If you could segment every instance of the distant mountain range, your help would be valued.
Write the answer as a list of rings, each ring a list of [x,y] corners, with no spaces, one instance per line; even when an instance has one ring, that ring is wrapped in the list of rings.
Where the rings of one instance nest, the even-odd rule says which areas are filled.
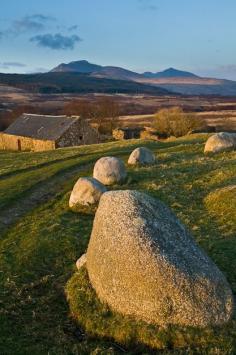
[[[9,90],[12,87],[28,92],[45,93],[112,93],[135,94],[166,95],[180,94],[189,95],[209,95],[236,96],[236,81],[211,78],[203,78],[192,73],[171,68],[155,73],[149,72],[139,73],[119,67],[111,66],[103,66],[90,63],[85,60],[81,60],[68,63],[68,64],[63,63],[53,69],[47,73],[29,74],[0,74],[0,82],[1,92]]]
[[[199,78],[198,76],[189,72],[183,71],[178,70],[173,68],[170,68],[161,72],[154,73],[150,72],[145,72],[141,74],[119,67],[111,66],[103,66],[90,63],[86,60],[77,61],[71,62],[67,64],[63,63],[56,67],[51,70],[51,72],[70,72],[85,73],[89,74],[94,77],[97,77],[127,80],[132,80],[151,79],[180,78]]]
[[[91,77],[111,79],[131,81],[148,85],[157,86],[176,93],[194,95],[213,95],[236,96],[236,82],[228,80],[211,78],[204,78],[186,71],[182,71],[172,68],[167,69],[163,71],[154,73],[151,72],[137,73],[123,68],[111,66],[104,66],[92,64],[85,60],[76,61],[66,64],[61,64],[52,70],[52,72],[56,72],[85,73]]]

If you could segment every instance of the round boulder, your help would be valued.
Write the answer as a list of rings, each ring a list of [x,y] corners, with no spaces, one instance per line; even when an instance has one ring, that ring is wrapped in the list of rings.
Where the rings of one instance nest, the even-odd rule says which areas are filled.
[[[221,132],[213,135],[208,139],[205,146],[204,153],[221,153],[219,152],[234,150],[236,147],[236,134],[229,133],[225,132]]]
[[[118,158],[114,157],[101,157],[96,163],[94,167],[93,176],[93,177],[105,185],[110,185],[118,183],[120,183],[125,180],[127,174],[125,166],[122,160]]]
[[[115,311],[124,315],[129,315],[152,324],[163,325],[173,324],[177,325],[202,327],[210,325],[219,325],[229,321],[233,312],[233,299],[231,290],[224,276],[217,267],[197,245],[189,233],[172,212],[160,201],[137,191],[112,191],[102,195],[95,217],[93,228],[87,252],[87,268],[90,281],[100,300],[106,303]]]
[[[155,156],[153,152],[147,148],[145,147],[138,147],[140,148],[136,148],[131,154],[128,160],[128,164],[133,165],[139,164],[142,165],[150,165],[155,163]]]
[[[105,186],[95,179],[86,177],[87,178],[79,178],[74,187],[71,194],[69,201],[69,207],[72,208],[76,207],[78,205],[82,205],[86,206],[93,205],[99,202],[99,200],[102,194],[107,191]]]

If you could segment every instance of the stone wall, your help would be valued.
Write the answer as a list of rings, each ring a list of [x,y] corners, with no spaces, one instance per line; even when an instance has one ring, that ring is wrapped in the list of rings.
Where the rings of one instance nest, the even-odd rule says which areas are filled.
[[[56,147],[64,147],[73,146],[84,145],[95,144],[100,142],[100,136],[96,129],[92,128],[90,125],[86,120],[82,119],[79,119],[73,123],[70,127],[56,142]]]
[[[55,143],[54,141],[44,140],[39,140],[28,137],[18,136],[2,133],[0,135],[0,150],[29,151],[40,151],[51,150],[55,149]]]
[[[146,130],[145,128],[145,130],[141,132],[140,138],[142,139],[151,140],[158,140],[158,138],[156,134],[155,130],[148,129]]]
[[[130,139],[139,139],[142,131],[142,129],[136,128],[127,128],[121,129],[123,128],[116,128],[118,129],[114,129],[112,133],[113,138],[117,140]]]
[[[113,138],[117,140],[121,140],[125,139],[124,136],[124,131],[121,129],[114,129],[112,132],[112,134]]]

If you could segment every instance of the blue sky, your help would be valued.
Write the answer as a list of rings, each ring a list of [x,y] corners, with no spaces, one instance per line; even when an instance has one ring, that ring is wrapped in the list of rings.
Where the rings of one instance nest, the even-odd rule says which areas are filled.
[[[159,71],[169,67],[193,71],[198,74],[217,77],[224,77],[236,80],[236,0],[104,0],[5,0],[1,2],[0,25],[0,72],[30,72],[50,69],[60,63],[76,60],[86,59],[96,64],[121,66],[136,71]]]

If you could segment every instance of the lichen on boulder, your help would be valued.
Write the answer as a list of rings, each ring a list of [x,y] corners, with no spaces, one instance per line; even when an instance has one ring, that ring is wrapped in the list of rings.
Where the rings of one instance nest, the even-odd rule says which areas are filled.
[[[138,147],[140,148],[136,148],[131,154],[128,160],[128,164],[133,165],[138,165],[136,164],[145,165],[150,165],[155,163],[155,156],[153,152],[149,149],[145,147]]]
[[[231,290],[224,276],[213,262],[199,247],[186,229],[169,209],[160,201],[137,191],[112,191],[102,195],[95,217],[93,228],[87,252],[87,261],[86,265],[91,283],[101,301],[106,303],[116,312],[156,325],[173,325],[202,327],[220,325],[229,321],[233,312],[233,299]]]
[[[111,185],[121,183],[124,181],[127,175],[126,169],[124,164],[122,160],[118,158],[114,157],[101,157],[96,163],[94,167],[93,176],[96,179],[105,185]]]

